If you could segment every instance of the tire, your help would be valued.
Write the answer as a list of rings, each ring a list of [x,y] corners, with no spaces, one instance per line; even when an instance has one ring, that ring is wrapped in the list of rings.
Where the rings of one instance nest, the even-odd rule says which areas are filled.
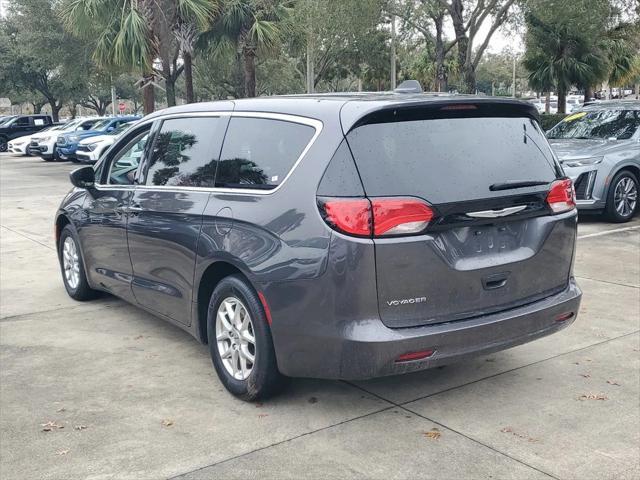
[[[622,170],[615,175],[610,185],[607,197],[605,212],[607,218],[611,221],[617,223],[623,223],[632,219],[637,208],[639,185],[637,177],[631,172],[627,170]]]
[[[249,401],[266,398],[279,392],[285,383],[285,379],[278,370],[271,332],[261,303],[257,294],[241,275],[231,275],[219,282],[211,296],[208,307],[207,322],[208,345],[214,367],[222,383],[229,392],[242,400]],[[227,320],[226,324],[233,328],[226,328],[223,319]],[[254,340],[253,345],[248,339],[252,336]],[[243,310],[248,314],[248,318],[242,314]],[[253,354],[253,364],[249,358]],[[219,343],[217,337],[222,338]],[[220,309],[222,314],[218,315]]]
[[[8,148],[8,141],[6,137],[0,137],[0,152],[7,152]]]
[[[63,282],[68,295],[72,298],[79,301],[86,301],[96,298],[99,294],[99,292],[91,288],[87,280],[82,256],[77,235],[74,229],[69,224],[62,229],[58,246],[58,252]]]

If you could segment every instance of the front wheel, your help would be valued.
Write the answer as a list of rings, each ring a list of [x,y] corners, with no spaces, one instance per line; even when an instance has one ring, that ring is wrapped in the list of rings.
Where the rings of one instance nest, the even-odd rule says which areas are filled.
[[[607,197],[606,214],[609,220],[616,223],[621,223],[629,221],[633,216],[637,207],[638,189],[638,180],[632,172],[625,170],[616,174],[611,183]]]
[[[66,225],[61,232],[58,248],[60,263],[64,286],[69,296],[74,299],[80,301],[90,300],[97,297],[99,293],[90,287],[86,277],[83,261],[76,234],[71,225]]]
[[[232,275],[223,279],[216,287],[209,302],[207,323],[208,343],[213,365],[222,383],[229,392],[243,400],[250,401],[270,396],[278,392],[284,384],[284,378],[278,370],[270,329],[261,303],[254,289],[240,275]]]
[[[4,137],[0,137],[0,152],[6,152],[8,149],[8,142],[6,138]]]

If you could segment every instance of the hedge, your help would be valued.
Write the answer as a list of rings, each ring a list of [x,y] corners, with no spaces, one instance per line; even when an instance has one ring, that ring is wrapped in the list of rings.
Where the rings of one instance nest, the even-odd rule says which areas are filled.
[[[566,117],[566,114],[544,114],[540,115],[541,125],[544,131],[546,131],[550,129],[554,126],[564,118]]]

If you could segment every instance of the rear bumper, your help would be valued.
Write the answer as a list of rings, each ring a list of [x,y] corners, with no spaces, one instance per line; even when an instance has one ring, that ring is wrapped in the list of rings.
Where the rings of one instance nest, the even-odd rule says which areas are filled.
[[[311,377],[356,380],[412,372],[455,362],[477,355],[490,353],[516,346],[556,332],[570,325],[576,319],[582,294],[573,277],[564,291],[531,304],[489,315],[448,323],[409,328],[391,329],[378,320],[361,320],[351,325],[342,325],[337,329],[324,335],[314,335],[304,331],[304,324],[299,332],[274,332],[279,369],[286,375],[297,377]],[[426,359],[400,363],[395,361],[400,355],[434,349],[433,355]],[[563,321],[556,321],[557,317],[570,312],[574,313],[572,317]]]

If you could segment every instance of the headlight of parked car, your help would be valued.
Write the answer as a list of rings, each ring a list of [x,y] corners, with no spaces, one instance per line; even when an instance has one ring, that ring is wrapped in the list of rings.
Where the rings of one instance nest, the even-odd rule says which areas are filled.
[[[598,157],[591,157],[576,159],[569,160],[564,162],[564,165],[571,167],[577,167],[594,165],[598,164],[602,162],[604,157],[600,156]]]
[[[97,148],[98,144],[98,142],[93,142],[95,143],[90,143],[85,145],[89,151],[93,151]]]
[[[72,135],[68,137],[69,141],[74,143],[79,141],[80,140],[80,136],[74,135]]]

